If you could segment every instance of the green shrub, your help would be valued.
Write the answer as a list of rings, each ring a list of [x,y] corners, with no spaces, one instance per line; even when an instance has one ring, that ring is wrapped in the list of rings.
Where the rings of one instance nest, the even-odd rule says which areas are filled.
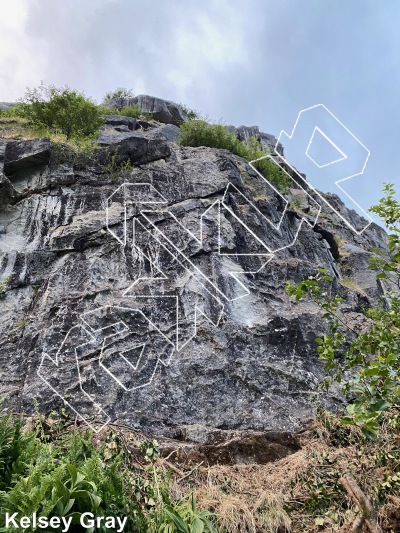
[[[180,103],[179,106],[183,111],[186,115],[186,116],[189,121],[196,120],[200,120],[200,114],[194,110],[190,108],[184,104]]]
[[[292,184],[291,178],[275,163],[268,157],[265,157],[271,152],[267,149],[263,149],[259,141],[254,137],[250,137],[247,141],[241,142],[237,140],[234,151],[234,153],[243,157],[249,161],[253,161],[253,166],[263,177],[276,186],[279,191],[284,194],[287,194]]]
[[[203,146],[222,149],[226,149],[236,153],[235,148],[238,142],[235,135],[227,130],[227,128],[219,124],[210,124],[203,120],[193,120],[183,123],[180,127],[181,132],[180,134],[179,143],[184,146],[198,147]]]
[[[244,158],[248,161],[255,161],[254,166],[266,179],[274,184],[282,193],[287,194],[292,182],[288,175],[278,167],[279,166],[266,157],[269,153],[269,149],[263,149],[259,141],[254,136],[243,142],[237,139],[235,133],[230,133],[226,127],[220,124],[210,124],[203,120],[193,120],[184,123],[180,126],[181,132],[179,140],[179,145],[195,147],[204,146],[228,150],[235,154]]]
[[[28,89],[17,111],[19,115],[29,120],[36,128],[48,128],[54,132],[60,132],[65,135],[68,140],[73,137],[80,138],[94,135],[105,121],[101,117],[101,113],[97,105],[82,94],[66,86],[63,88],[57,88],[53,86],[46,88],[42,85],[38,88],[32,89]]]
[[[0,109],[0,117],[3,118],[14,118],[18,116],[17,110],[18,112],[18,106],[15,107],[13,107]]]
[[[6,297],[7,289],[12,279],[12,275],[11,275],[7,277],[4,282],[1,282],[0,280],[0,299],[2,299]]]
[[[350,392],[354,399],[347,407],[347,411],[341,422],[359,426],[366,436],[376,437],[384,413],[393,409],[400,410],[400,296],[398,291],[400,270],[400,203],[396,200],[394,186],[386,183],[384,190],[386,196],[370,209],[383,219],[389,230],[387,252],[376,251],[370,261],[370,268],[377,271],[376,280],[385,279],[388,287],[393,286],[393,290],[388,289],[385,294],[386,299],[385,306],[368,313],[370,321],[364,329],[350,328],[340,308],[343,299],[336,294],[331,295],[331,289],[327,290],[326,284],[333,284],[333,279],[324,268],[315,276],[311,276],[296,285],[287,282],[287,292],[297,301],[307,296],[316,302],[325,312],[323,317],[328,319],[328,333],[317,339],[319,356],[325,363],[327,377],[325,384],[327,388],[335,382],[341,384],[344,396]],[[353,280],[341,280],[342,284],[355,286]]]
[[[133,98],[134,94],[132,89],[120,88],[115,89],[117,90],[107,92],[104,97],[103,102],[105,102],[108,100],[116,98]]]
[[[84,169],[90,166],[96,166],[98,157],[97,156],[99,149],[99,147],[89,139],[73,139],[70,143],[54,142],[52,144],[51,159],[51,164],[70,164],[76,169]]]

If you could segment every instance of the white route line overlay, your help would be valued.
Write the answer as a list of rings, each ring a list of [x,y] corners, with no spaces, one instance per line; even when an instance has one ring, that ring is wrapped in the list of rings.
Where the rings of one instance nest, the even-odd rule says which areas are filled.
[[[166,362],[157,355],[157,362],[148,382],[136,387],[127,388],[112,371],[105,366],[102,359],[106,340],[112,336],[104,336],[99,359],[99,366],[113,378],[121,388],[127,391],[145,387],[151,383],[160,363],[166,367],[170,364],[173,354],[183,349],[197,334],[198,314],[204,317],[217,328],[223,315],[224,307],[223,300],[233,301],[248,295],[251,291],[239,280],[238,275],[259,273],[272,259],[277,252],[294,245],[304,221],[312,228],[318,221],[322,208],[296,180],[296,183],[318,208],[314,223],[302,217],[292,243],[273,250],[254,233],[226,202],[229,188],[233,188],[255,211],[261,217],[276,230],[280,229],[290,202],[277,190],[275,186],[258,171],[253,164],[267,157],[288,176],[295,181],[270,153],[249,163],[250,167],[257,173],[258,177],[274,190],[286,204],[279,221],[276,225],[269,219],[247,198],[232,183],[228,183],[222,199],[215,202],[200,215],[200,240],[178,220],[176,216],[167,209],[163,210],[169,214],[199,245],[203,244],[203,219],[212,208],[218,207],[218,255],[223,256],[265,256],[267,260],[257,271],[232,270],[228,272],[245,291],[246,293],[231,299],[178,248],[147,216],[148,210],[142,210],[138,212],[157,233],[150,235],[192,276],[199,275],[205,282],[197,280],[221,308],[218,318],[214,321],[195,305],[193,333],[183,344],[179,344],[179,328],[178,297],[171,296],[145,295],[135,294],[133,298],[176,298],[175,344],[140,309],[121,307],[119,308],[140,313],[149,324],[162,335],[168,345],[172,345],[171,352]],[[153,199],[137,200],[138,204],[149,205],[169,204],[161,194],[151,183],[123,183],[107,198],[106,221],[107,230],[122,246],[126,246],[128,242],[127,212],[131,194],[127,195],[127,191],[143,192],[153,195]],[[68,332],[54,359],[44,353],[37,372],[40,378],[87,424],[97,433],[110,422],[110,418],[92,396],[84,390],[80,371],[77,350],[81,345],[77,345],[74,350],[78,373],[80,391],[92,402],[95,409],[105,420],[101,427],[97,427],[81,413],[52,386],[42,373],[42,366],[47,358],[59,368],[59,355],[71,333],[78,328],[83,329],[92,342],[96,339],[95,335],[110,327],[89,331],[90,327],[84,317],[102,307],[82,314],[80,320],[81,324],[73,326]],[[236,254],[222,253],[221,248],[221,207],[228,211],[266,251],[262,253]],[[320,169],[340,161],[348,157],[327,135],[316,126],[310,139],[305,153]],[[318,165],[308,153],[317,130],[344,157],[323,165]],[[322,103],[300,111],[290,136],[282,129],[277,142],[274,151],[302,180],[303,178],[278,151],[278,145],[283,134],[292,139],[301,116],[305,112],[321,106],[368,152],[362,171],[334,182],[364,213],[363,209],[340,187],[340,183],[364,172],[370,152]],[[121,239],[112,229],[109,210],[112,204],[112,199],[119,191],[123,193],[123,238]],[[153,268],[161,273],[162,277],[140,277],[123,293],[123,297],[129,296],[140,281],[147,280],[158,281],[168,279],[148,255],[135,244],[135,224],[132,239],[132,247],[150,262]],[[311,188],[326,205],[331,209],[357,234],[363,233],[367,226],[359,232],[307,181],[307,186]],[[147,343],[143,343],[131,348],[143,348],[135,366],[124,357],[124,351],[119,354],[134,371],[138,369]],[[218,297],[206,286],[211,286],[220,296]],[[130,331],[129,327],[120,319],[122,326]],[[103,307],[114,307],[118,309],[118,305]],[[366,212],[367,217],[373,220]],[[150,231],[142,226],[145,231]]]
[[[283,157],[278,153],[278,146],[282,139],[283,135],[292,140],[295,133],[301,117],[304,113],[320,107],[324,109],[366,152],[367,154],[362,167],[360,171],[335,181],[335,185],[356,205],[369,221],[369,222],[363,229],[359,231],[352,226],[350,222],[331,205],[308,181],[307,185],[320,197],[323,202],[329,206],[335,213],[352,231],[358,235],[362,234],[365,230],[373,221],[372,217],[341,187],[340,183],[344,182],[356,176],[363,174],[370,156],[371,152],[324,104],[317,104],[300,111],[293,127],[291,134],[288,134],[285,130],[281,130],[274,149],[275,153],[279,155],[292,170],[304,181],[306,181],[292,165]],[[323,168],[348,158],[349,156],[343,153],[332,140],[318,128],[314,128],[312,136],[305,151],[305,155],[315,163],[318,168]],[[340,158],[325,165],[319,165],[308,155],[308,151],[311,145],[315,132],[316,129],[345,157]]]

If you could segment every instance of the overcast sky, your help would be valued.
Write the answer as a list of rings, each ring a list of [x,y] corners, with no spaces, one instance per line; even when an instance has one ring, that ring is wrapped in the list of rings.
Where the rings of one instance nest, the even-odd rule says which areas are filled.
[[[0,101],[14,101],[23,95],[27,86],[34,87],[40,84],[68,85],[101,102],[105,92],[120,87],[132,89],[135,94],[148,94],[184,103],[215,120],[221,119],[228,124],[258,125],[262,131],[278,135],[281,129],[290,132],[300,110],[319,103],[328,107],[371,152],[365,175],[352,180],[351,193],[365,209],[379,198],[382,180],[399,182],[398,168],[400,109],[399,102],[400,64],[400,2],[396,0],[381,2],[374,0],[209,0],[198,1],[178,0],[3,0],[0,24]]]

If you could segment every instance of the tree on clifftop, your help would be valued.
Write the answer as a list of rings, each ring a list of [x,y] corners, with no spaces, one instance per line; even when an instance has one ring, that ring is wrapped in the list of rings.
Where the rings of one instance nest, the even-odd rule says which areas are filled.
[[[19,106],[18,114],[27,119],[37,128],[49,129],[55,132],[62,132],[68,140],[73,137],[77,138],[86,137],[95,134],[103,123],[100,110],[96,104],[81,93],[66,86],[62,88],[57,88],[54,86],[45,87],[42,85],[34,89],[27,88],[27,91]]]

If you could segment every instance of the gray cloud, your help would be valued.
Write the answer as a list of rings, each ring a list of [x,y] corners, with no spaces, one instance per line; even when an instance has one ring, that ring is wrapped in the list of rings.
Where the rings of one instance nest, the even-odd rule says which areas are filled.
[[[69,85],[100,101],[106,91],[120,86],[134,89],[134,93],[147,93],[185,103],[215,119],[223,118],[227,123],[257,124],[265,131],[277,134],[281,128],[290,129],[299,110],[319,102],[326,104],[372,151],[367,175],[353,187],[365,206],[376,200],[381,181],[397,179],[397,131],[399,120],[398,96],[400,79],[399,58],[400,35],[398,31],[400,4],[381,5],[371,0],[303,0],[266,0],[205,0],[201,2],[178,0],[94,0],[87,2],[76,0],[15,0],[6,10],[0,25],[0,100],[14,100],[23,94],[26,85],[37,86],[42,79],[45,84]]]

